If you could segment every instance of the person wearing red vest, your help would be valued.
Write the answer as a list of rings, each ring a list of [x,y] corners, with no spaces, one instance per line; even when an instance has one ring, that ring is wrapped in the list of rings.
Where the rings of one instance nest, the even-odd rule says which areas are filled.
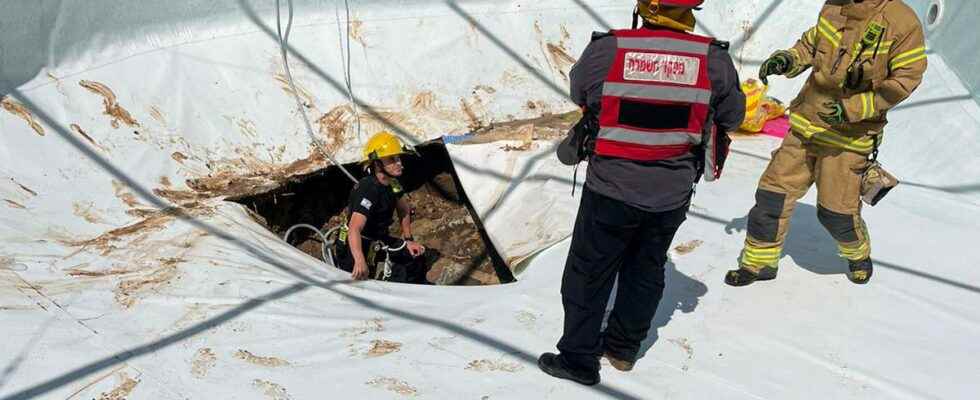
[[[744,119],[745,97],[740,88],[739,79],[725,43],[691,33],[695,24],[694,11],[704,0],[639,0],[634,17],[634,29],[597,33],[570,72],[571,98],[584,109],[584,117],[558,149],[558,158],[571,166],[587,159],[589,166],[563,277],[561,293],[565,313],[563,335],[557,345],[560,354],[544,353],[537,362],[546,374],[588,385],[599,383],[599,356],[605,356],[615,368],[625,371],[632,369],[664,291],[666,254],[677,230],[685,219],[695,184],[702,175],[709,180],[719,178],[729,142],[727,132],[735,130]],[[615,302],[605,330],[601,330],[605,310],[618,276]],[[645,24],[635,27],[640,16]]]

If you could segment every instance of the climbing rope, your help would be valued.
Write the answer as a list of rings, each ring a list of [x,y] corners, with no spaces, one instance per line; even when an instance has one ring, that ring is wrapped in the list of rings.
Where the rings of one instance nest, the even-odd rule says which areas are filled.
[[[303,102],[298,94],[290,69],[288,61],[287,46],[293,20],[293,9],[292,0],[287,0],[288,6],[288,19],[286,29],[284,34],[282,28],[280,10],[280,0],[276,0],[277,31],[282,60],[287,80],[297,104],[297,108],[303,118],[306,129],[314,144],[319,150],[331,163],[340,168],[343,173],[353,182],[356,184],[358,181],[344,166],[336,161],[324,148],[321,142],[315,135],[306,112]]]
[[[288,229],[283,236],[283,241],[289,243],[288,240],[293,231],[300,228],[305,228],[313,231],[322,239],[321,250],[321,255],[325,263],[332,263],[333,261],[332,254],[330,248],[334,243],[334,240],[329,240],[330,235],[340,228],[339,226],[331,229],[324,233],[319,229],[309,224],[296,224]]]
[[[325,233],[319,229],[309,224],[300,223],[290,227],[285,233],[283,237],[283,241],[287,242],[293,231],[297,229],[304,228],[314,231],[321,239],[321,255],[325,263],[333,263],[332,253],[330,249],[337,240],[330,239],[332,235],[342,227],[338,226],[330,229]],[[384,280],[388,280],[392,276],[391,253],[401,251],[407,247],[408,240],[402,240],[401,244],[396,247],[391,247],[380,241],[375,241],[380,244],[379,250],[385,251],[388,255],[385,257],[383,273]],[[361,236],[370,242],[375,240],[365,236]]]

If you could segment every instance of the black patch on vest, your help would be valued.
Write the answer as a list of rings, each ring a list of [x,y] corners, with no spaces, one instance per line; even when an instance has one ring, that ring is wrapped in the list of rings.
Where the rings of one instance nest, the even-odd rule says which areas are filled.
[[[856,230],[855,221],[855,216],[846,214],[840,214],[829,210],[823,207],[818,205],[818,218],[821,223],[828,231],[834,239],[841,243],[853,243],[859,240]]]
[[[715,40],[710,44],[712,45],[720,48],[727,51],[730,47],[730,42],[726,41]]]
[[[747,228],[748,233],[753,239],[764,242],[775,242],[777,238],[779,223],[779,219],[785,206],[786,194],[779,193],[758,189],[756,193],[756,204],[749,213],[749,220]]]
[[[688,127],[690,118],[691,109],[690,105],[676,105],[647,103],[622,99],[620,100],[620,111],[618,120],[619,124],[634,127],[646,129],[683,129]]]

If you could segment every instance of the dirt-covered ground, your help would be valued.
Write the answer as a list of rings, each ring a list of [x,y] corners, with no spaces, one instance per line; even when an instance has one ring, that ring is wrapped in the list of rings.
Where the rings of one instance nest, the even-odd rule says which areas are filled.
[[[478,224],[473,218],[453,176],[452,164],[442,142],[434,142],[417,147],[420,156],[407,156],[403,158],[406,173],[400,180],[407,193],[407,199],[414,209],[413,236],[429,250],[426,259],[428,281],[442,285],[479,285],[496,284],[513,280],[512,274],[486,242]],[[282,235],[293,225],[303,223],[318,227],[324,232],[343,223],[345,218],[343,214],[353,185],[335,166],[308,175],[296,177],[286,184],[265,193],[230,199],[244,205],[253,211],[261,222],[278,235]],[[321,259],[321,239],[308,230],[296,230],[288,242],[314,257]],[[357,164],[345,166],[359,178],[364,174]],[[396,236],[400,236],[400,228],[396,220],[389,231]]]
[[[496,284],[513,280],[513,273],[492,247],[473,215],[454,175],[452,164],[443,144],[437,141],[418,146],[419,157],[404,157],[405,175],[400,180],[408,193],[407,198],[414,210],[413,225],[413,236],[429,250],[426,261],[430,269],[427,275],[429,281],[442,285],[481,285]],[[258,220],[280,236],[293,225],[300,223],[313,225],[325,231],[344,223],[343,211],[353,185],[337,168],[332,166],[304,175],[296,175],[272,190],[267,187],[259,194],[249,194],[229,198],[253,210]],[[528,144],[534,140],[553,140],[563,137],[569,128],[578,120],[580,112],[550,114],[532,119],[503,122],[484,127],[466,140],[461,145],[485,143],[507,140],[519,140]],[[296,230],[290,238],[290,243],[314,257],[321,259],[321,240],[309,230]],[[347,168],[358,178],[364,175],[357,164],[348,164]],[[521,151],[526,149],[519,145],[502,147],[501,151]],[[397,221],[389,229],[396,236],[401,233]]]

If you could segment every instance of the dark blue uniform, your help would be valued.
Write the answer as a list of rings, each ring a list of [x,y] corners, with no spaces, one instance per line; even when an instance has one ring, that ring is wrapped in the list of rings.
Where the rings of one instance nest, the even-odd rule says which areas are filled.
[[[388,281],[406,283],[425,283],[425,269],[421,259],[412,258],[406,248],[389,254],[379,249],[382,244],[394,248],[402,247],[404,240],[389,235],[389,228],[393,222],[399,199],[405,194],[395,189],[401,187],[395,183],[389,186],[381,184],[374,175],[370,175],[360,180],[350,195],[348,206],[348,225],[350,216],[355,212],[365,215],[367,220],[362,231],[362,248],[369,268],[374,272],[374,266],[390,255],[392,263],[392,274]],[[337,267],[348,272],[353,272],[354,259],[347,240],[339,240],[335,247],[334,261]],[[377,255],[373,260],[369,257],[372,253]]]
[[[604,352],[624,361],[635,361],[640,345],[646,337],[664,290],[666,254],[676,232],[686,217],[702,156],[691,153],[673,159],[645,162],[595,156],[589,159],[588,173],[562,282],[562,298],[565,314],[563,335],[558,344],[562,359],[570,367],[588,375],[599,370],[598,357]],[[737,129],[744,117],[745,97],[741,91],[738,76],[725,44],[719,42],[711,46],[708,55],[708,74],[713,86],[707,127],[714,124],[720,134]],[[575,103],[596,112],[600,109],[603,84],[615,59],[617,47],[616,38],[610,35],[597,34],[570,72],[571,96]],[[617,275],[619,279],[616,301],[605,331],[600,331],[604,314]]]

